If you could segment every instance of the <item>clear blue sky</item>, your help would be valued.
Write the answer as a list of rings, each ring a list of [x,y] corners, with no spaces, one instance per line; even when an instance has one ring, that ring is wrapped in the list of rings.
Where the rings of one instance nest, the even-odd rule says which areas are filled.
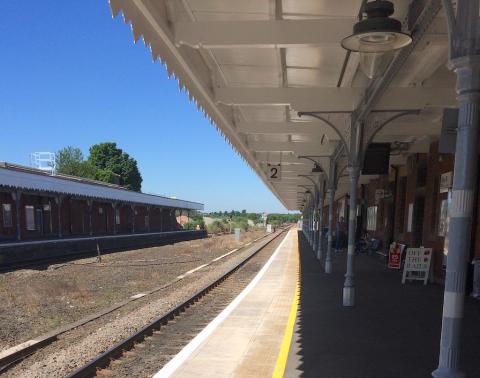
[[[167,77],[165,68],[158,63],[153,64],[148,50],[143,43],[134,44],[129,25],[124,24],[121,16],[112,20],[107,0],[60,1],[56,0],[0,1],[0,73],[0,125],[1,129],[0,160],[28,165],[30,153],[36,151],[56,151],[67,145],[78,146],[87,156],[90,145],[112,140],[137,160],[144,179],[142,190],[205,203],[206,210],[235,210],[285,212],[284,208],[265,186],[255,173],[231,148],[214,128],[178,88],[176,81]]]

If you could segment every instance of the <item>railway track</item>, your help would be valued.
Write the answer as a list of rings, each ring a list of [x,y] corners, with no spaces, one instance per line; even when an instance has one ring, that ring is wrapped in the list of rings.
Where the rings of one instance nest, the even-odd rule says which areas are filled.
[[[101,370],[101,375],[120,377],[139,376],[151,375],[157,371],[190,340],[194,335],[208,324],[251,280],[271,254],[274,248],[279,242],[280,236],[285,234],[286,229],[276,235],[261,241],[256,249],[238,264],[214,281],[203,288],[168,312],[159,316],[150,323],[129,337],[118,343],[97,357],[68,375],[68,377],[95,377]]]
[[[28,268],[42,268],[47,267],[52,264],[67,262],[82,258],[92,257],[97,255],[99,250],[102,255],[127,250],[161,246],[171,244],[198,239],[205,236],[199,236],[199,231],[169,231],[164,233],[110,235],[87,237],[79,237],[7,243],[0,243],[0,273],[3,273]],[[155,241],[119,247],[110,241],[114,240],[139,238],[144,235],[149,236],[158,235],[162,237]],[[68,251],[64,254],[57,251],[55,255],[47,255],[43,252],[51,249]],[[83,245],[78,252],[74,243],[79,243]]]

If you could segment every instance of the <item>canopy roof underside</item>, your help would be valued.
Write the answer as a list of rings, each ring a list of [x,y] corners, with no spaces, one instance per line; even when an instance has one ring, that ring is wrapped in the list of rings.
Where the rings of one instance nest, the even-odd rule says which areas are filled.
[[[288,210],[299,209],[301,195],[312,182],[301,175],[311,175],[312,161],[297,158],[303,155],[323,156],[318,158],[324,168],[328,168],[328,156],[337,151],[341,139],[326,122],[306,116],[298,117],[298,111],[320,111],[325,119],[338,127],[346,138],[350,114],[368,102],[371,89],[383,79],[369,80],[360,68],[358,53],[348,54],[340,45],[341,39],[350,34],[362,4],[359,0],[110,0],[113,15],[123,14],[125,21],[131,24],[135,42],[142,37],[151,50],[153,59],[160,59],[197,104],[233,147],[251,166]],[[454,74],[446,68],[448,51],[446,23],[438,1],[396,0],[394,17],[404,22],[404,30],[414,33],[414,46],[401,62],[393,56],[393,61],[397,66],[395,72],[389,79],[388,87],[373,103],[371,111],[415,110],[416,114],[399,118],[386,126],[375,135],[374,142],[403,142],[407,149],[391,157],[391,164],[401,164],[409,152],[428,152],[430,142],[440,135],[443,108],[456,106]],[[268,165],[281,163],[281,180],[271,181],[267,175]],[[343,177],[339,184],[338,195],[346,192],[348,181]],[[368,181],[373,176],[364,176],[361,180]]]

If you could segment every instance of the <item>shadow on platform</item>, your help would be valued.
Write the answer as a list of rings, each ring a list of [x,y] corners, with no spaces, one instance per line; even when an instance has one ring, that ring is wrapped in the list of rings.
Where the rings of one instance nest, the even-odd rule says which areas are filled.
[[[345,254],[334,255],[334,273],[330,275],[323,273],[303,234],[299,233],[301,256],[301,294],[295,334],[293,339],[285,376],[334,378],[347,377],[361,378],[426,377],[437,367],[441,324],[443,289],[440,285],[423,285],[419,283],[401,284],[401,272],[387,270],[382,262],[370,256],[356,256],[355,266],[356,276],[356,308],[346,308],[342,307],[342,291],[346,260]],[[465,312],[464,333],[462,344],[462,368],[468,377],[480,377],[480,302],[467,297]]]

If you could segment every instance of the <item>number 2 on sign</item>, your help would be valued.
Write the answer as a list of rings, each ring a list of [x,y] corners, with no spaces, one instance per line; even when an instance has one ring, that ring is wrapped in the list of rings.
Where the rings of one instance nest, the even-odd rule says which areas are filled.
[[[282,179],[281,178],[281,170],[280,165],[275,165],[277,166],[269,166],[269,179],[274,181]]]

